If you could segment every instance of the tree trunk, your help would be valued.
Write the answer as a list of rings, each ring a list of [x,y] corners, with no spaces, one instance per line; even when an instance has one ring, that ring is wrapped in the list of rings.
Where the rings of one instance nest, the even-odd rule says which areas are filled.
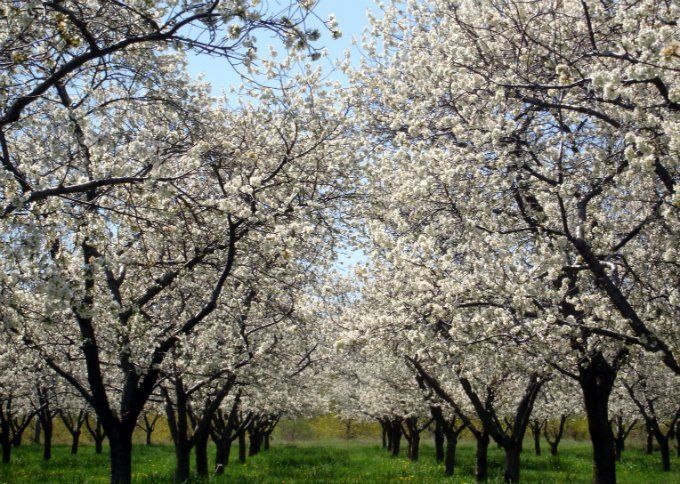
[[[541,437],[541,426],[540,422],[534,421],[531,425],[531,430],[534,442],[534,447],[535,455],[540,456],[541,454],[541,447],[540,443]]]
[[[419,454],[420,436],[417,427],[411,437],[411,440],[409,444],[409,457],[411,461],[417,461],[419,458]]]
[[[648,426],[645,428],[647,429],[646,444],[646,454],[652,455],[654,448],[653,444],[654,440],[653,433],[650,427]]]
[[[189,446],[179,444],[175,446],[176,461],[176,465],[174,479],[174,483],[183,483],[188,481],[190,477],[190,471],[191,449]]]
[[[263,445],[263,449],[266,451],[270,449],[270,446],[271,432],[268,432],[264,433]]]
[[[606,407],[606,403],[590,401],[587,410],[588,425],[593,449],[594,473],[593,481],[598,484],[614,484],[616,480],[614,440],[607,422]],[[600,400],[605,400],[603,398],[594,397]]]
[[[435,419],[434,441],[435,447],[435,458],[438,463],[444,460],[444,434],[439,419]]]
[[[3,411],[2,417],[0,420],[0,446],[2,446],[2,454],[3,452],[2,462],[6,464],[10,462],[11,450],[12,446],[11,437],[11,432],[9,418],[10,418],[9,414],[5,419]],[[2,405],[1,401],[0,405]]]
[[[454,473],[456,457],[456,453],[458,440],[458,436],[454,431],[450,431],[445,433],[446,440],[445,467],[445,476],[452,476]]]
[[[71,455],[75,455],[78,453],[80,434],[81,436],[81,432],[80,430],[76,430],[76,431],[72,433]]]
[[[23,430],[20,430],[13,436],[12,441],[12,445],[15,447],[19,447],[23,444],[22,443]]]
[[[615,444],[615,458],[616,462],[621,460],[621,456],[624,449],[624,439],[622,435],[617,435],[614,440]]]
[[[383,449],[387,449],[387,433],[384,425],[381,422],[382,434],[382,447]]]
[[[229,438],[225,439],[219,439],[216,443],[216,458],[215,475],[221,475],[224,473],[224,469],[228,466],[229,461],[232,442]]]
[[[258,429],[254,428],[249,431],[249,448],[248,455],[251,456],[257,455],[261,451],[262,439],[262,433]]]
[[[666,472],[670,471],[670,456],[669,439],[665,436],[661,436],[657,435],[657,441],[659,445],[661,455],[662,463],[662,471]]]
[[[8,464],[10,461],[12,444],[10,436],[10,427],[9,422],[6,418],[2,418],[0,422],[0,444],[2,447],[2,463]]]
[[[401,434],[398,434],[394,433],[393,435],[392,452],[392,456],[396,456],[395,457],[399,456],[400,452]]]
[[[625,449],[625,441],[629,433],[635,424],[635,420],[628,426],[624,421],[623,416],[619,414],[612,421],[612,427],[614,434],[615,451],[615,455],[616,461],[620,461],[622,454]]]
[[[131,464],[132,442],[132,433],[114,438],[109,437],[110,451],[111,479],[111,484],[130,484],[132,471]]]
[[[10,463],[11,454],[11,450],[12,446],[8,439],[5,439],[3,434],[2,443],[1,441],[2,447],[2,461],[5,465]]]
[[[481,481],[486,480],[488,473],[488,448],[490,441],[489,433],[485,430],[484,430],[477,436],[476,457],[476,469],[475,474],[476,480]]]
[[[49,416],[43,420],[43,432],[44,436],[43,449],[43,460],[50,460],[51,458],[52,439],[53,427],[51,416]]]
[[[556,456],[558,453],[558,446],[560,442],[564,432],[565,425],[568,417],[564,414],[560,416],[560,421],[557,429],[552,438],[550,437],[549,424],[547,420],[544,428],[544,436],[550,447],[550,452],[552,456]]]
[[[107,437],[104,431],[100,420],[97,417],[94,427],[90,424],[89,416],[86,415],[84,422],[88,431],[92,437],[94,441],[95,445],[95,451],[98,455],[102,453],[102,446],[103,440]]]
[[[613,433],[609,423],[608,402],[616,375],[616,372],[606,361],[602,355],[595,355],[590,362],[579,368],[579,382],[583,393],[589,431],[593,449],[593,460],[594,472],[593,481],[597,484],[615,484],[616,480],[615,457],[615,447]]]
[[[152,435],[155,429],[155,426],[159,416],[155,414],[151,419],[148,413],[145,413],[143,416],[145,436],[145,442],[147,446],[153,446],[152,439]]]
[[[207,451],[208,441],[209,436],[207,431],[197,437],[195,445],[196,473],[200,477],[207,477],[209,473],[208,455]]]
[[[36,444],[40,444],[41,436],[41,423],[39,418],[35,419],[35,424],[33,438],[33,443]]]
[[[392,452],[393,446],[393,440],[394,442],[392,429],[390,423],[386,423],[385,426],[385,431],[387,439],[387,446],[386,450],[390,453]]]
[[[391,451],[393,456],[398,456],[400,452],[400,446],[402,434],[401,425],[399,421],[393,421],[391,427],[392,427],[391,431],[392,435],[392,447]]]
[[[246,451],[247,453],[246,444],[246,440],[245,431],[241,431],[239,434],[238,438],[239,446],[239,462],[241,463],[245,463],[246,461]]]
[[[508,483],[515,483],[519,482],[520,474],[520,462],[521,446],[518,442],[505,449],[505,462],[504,481]]]
[[[250,429],[249,433],[249,437],[248,456],[250,457],[254,456],[256,452],[255,451],[255,440],[254,431]]]

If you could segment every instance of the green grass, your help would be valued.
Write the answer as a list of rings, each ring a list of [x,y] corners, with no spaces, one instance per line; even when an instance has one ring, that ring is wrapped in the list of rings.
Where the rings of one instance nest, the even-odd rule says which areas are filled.
[[[223,477],[211,478],[209,482],[264,483],[308,483],[331,482],[347,483],[362,482],[370,483],[393,482],[474,482],[474,447],[471,441],[459,443],[456,476],[451,479],[442,478],[442,466],[434,462],[433,446],[423,444],[419,463],[411,463],[405,457],[393,458],[371,441],[336,441],[291,443],[278,443],[270,450],[252,458],[244,466],[232,461]],[[82,446],[77,456],[70,456],[68,446],[55,446],[52,461],[42,462],[40,448],[36,446],[24,446],[14,449],[11,465],[0,464],[0,483],[108,483],[108,459],[106,454],[96,455],[92,446]],[[591,483],[590,447],[587,443],[571,441],[561,445],[561,456],[555,457],[546,454],[536,457],[528,444],[522,456],[522,482],[564,483]],[[661,484],[680,483],[680,459],[674,457],[672,473],[661,473],[658,453],[649,457],[637,449],[627,449],[618,468],[618,482],[636,484],[657,483]],[[169,446],[136,446],[133,453],[133,481],[141,483],[163,483],[172,481],[174,461],[173,449]],[[491,444],[489,459],[489,482],[502,482],[502,452]]]

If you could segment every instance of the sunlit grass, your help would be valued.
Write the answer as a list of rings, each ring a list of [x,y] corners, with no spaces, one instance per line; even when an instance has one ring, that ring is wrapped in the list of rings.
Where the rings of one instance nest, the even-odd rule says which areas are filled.
[[[364,482],[368,483],[393,482],[474,482],[474,447],[472,442],[462,441],[459,446],[456,474],[451,480],[442,478],[442,466],[434,461],[434,447],[423,444],[420,462],[410,463],[405,457],[393,458],[372,441],[317,441],[291,444],[278,443],[268,451],[249,459],[245,466],[236,462],[237,448],[232,453],[232,461],[223,477],[212,477],[209,482],[271,483]],[[77,456],[70,456],[68,446],[55,446],[53,460],[42,462],[40,448],[36,446],[24,446],[14,450],[11,465],[0,465],[0,483],[108,483],[108,458],[106,453],[97,456],[91,446],[83,446]],[[571,484],[592,482],[589,444],[584,442],[564,442],[559,456],[553,457],[544,452],[543,456],[535,456],[529,444],[522,456],[522,482],[567,483]],[[635,484],[650,483],[680,483],[680,459],[674,458],[671,474],[661,472],[658,453],[648,457],[640,449],[627,449],[618,468],[619,482]],[[174,458],[172,446],[159,445],[151,447],[136,446],[133,453],[133,481],[141,483],[163,483],[172,481]],[[489,482],[502,482],[503,453],[492,444],[489,457]]]

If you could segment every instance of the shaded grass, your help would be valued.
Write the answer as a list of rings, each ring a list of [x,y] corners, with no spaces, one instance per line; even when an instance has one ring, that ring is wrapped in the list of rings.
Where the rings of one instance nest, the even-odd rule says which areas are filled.
[[[392,458],[373,441],[339,441],[335,440],[276,445],[269,451],[249,459],[244,466],[235,462],[237,449],[233,449],[232,460],[223,477],[212,477],[208,482],[267,483],[306,483],[329,482],[347,483],[416,482],[474,482],[474,444],[463,440],[458,446],[456,476],[447,480],[442,477],[443,467],[434,461],[434,448],[426,443],[422,446],[420,462],[411,463],[404,457]],[[53,458],[50,462],[42,462],[40,448],[36,446],[23,446],[14,450],[11,465],[0,465],[0,483],[108,483],[108,455],[95,455],[93,447],[83,446],[77,456],[69,455],[69,446],[55,446]],[[555,458],[549,455],[535,456],[528,445],[522,456],[522,481],[539,483],[587,483],[592,481],[589,443],[580,442],[565,442],[561,447],[561,454]],[[680,483],[680,459],[674,458],[672,473],[661,473],[658,453],[648,457],[640,449],[627,449],[617,469],[619,482],[632,484],[655,483],[661,484]],[[171,446],[135,446],[133,453],[133,481],[137,483],[162,483],[173,482],[174,454]],[[493,445],[489,448],[489,482],[502,482],[503,453]],[[214,456],[214,447],[211,451],[211,463]]]

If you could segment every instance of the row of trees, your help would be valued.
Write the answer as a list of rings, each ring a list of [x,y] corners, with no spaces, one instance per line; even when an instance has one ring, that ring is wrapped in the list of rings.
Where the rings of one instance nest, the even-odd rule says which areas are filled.
[[[289,397],[291,384],[301,388],[308,384],[300,378],[286,374],[272,375],[268,367],[270,377],[260,374],[255,383],[248,383],[253,375],[239,374],[238,378],[228,379],[223,386],[212,384],[211,388],[204,378],[189,387],[184,382],[167,375],[149,400],[137,424],[137,431],[144,434],[146,445],[152,445],[154,432],[161,421],[168,427],[177,459],[175,478],[176,482],[186,482],[191,474],[191,454],[195,456],[195,473],[199,476],[224,473],[229,462],[233,442],[238,443],[238,459],[242,464],[248,457],[269,449],[271,436],[282,414],[299,415],[301,407],[294,396]],[[55,378],[51,371],[34,375],[33,389],[14,384],[12,393],[3,393],[0,415],[0,442],[3,464],[10,464],[12,449],[25,443],[29,436],[33,443],[43,445],[42,459],[51,460],[54,429],[58,421],[71,438],[70,453],[75,456],[79,451],[82,435],[87,433],[94,444],[96,453],[101,455],[107,434],[95,412],[81,396]],[[214,464],[209,464],[207,448],[211,441],[217,450]],[[29,369],[23,368],[21,378],[22,382],[29,374]],[[288,368],[295,368],[294,363]]]
[[[354,158],[344,157],[345,107],[324,94],[335,87],[307,62],[321,54],[314,44],[321,35],[340,36],[333,18],[325,21],[309,13],[314,2],[229,0],[99,2],[94,0],[7,2],[0,9],[0,153],[3,170],[0,185],[0,315],[2,322],[0,397],[8,422],[22,422],[36,412],[47,433],[51,419],[59,413],[76,433],[90,414],[110,443],[111,483],[131,482],[132,435],[145,413],[163,411],[169,423],[177,455],[176,481],[188,479],[190,454],[195,448],[198,473],[207,474],[206,443],[211,435],[220,448],[218,466],[226,465],[231,442],[250,428],[254,453],[265,443],[279,414],[304,408],[296,391],[307,386],[300,375],[314,359],[316,304],[310,295],[339,245],[340,210],[354,192]],[[186,72],[187,53],[217,57],[244,82],[222,98],[212,97],[209,85],[192,81]],[[289,50],[286,60],[258,59],[258,30]],[[2,430],[3,441],[22,429],[15,425],[12,431]]]
[[[431,414],[454,447],[456,434],[464,426],[478,439],[478,477],[485,475],[485,450],[489,437],[505,450],[505,481],[520,480],[520,453],[527,428],[547,418],[559,422],[564,412],[584,411],[592,441],[595,483],[615,483],[616,445],[611,420],[620,438],[634,417],[643,420],[662,449],[663,468],[669,469],[668,439],[678,420],[680,287],[678,182],[680,89],[677,1],[461,1],[440,0],[429,2],[392,2],[373,23],[365,60],[351,75],[358,148],[366,157],[365,203],[358,207],[369,261],[345,299],[353,301],[336,319],[348,360],[360,365],[353,377],[378,390],[360,398],[374,418],[403,421],[412,443],[419,427],[407,419]],[[636,410],[623,418],[622,401]]]
[[[409,330],[401,324],[395,324],[394,314],[387,317],[371,312],[364,306],[350,317],[341,320],[337,352],[338,364],[336,378],[342,382],[334,387],[333,408],[347,418],[378,421],[382,428],[384,447],[395,457],[405,448],[410,459],[418,460],[421,436],[427,429],[433,433],[437,460],[443,462],[445,476],[455,473],[457,445],[462,434],[476,442],[476,479],[483,480],[489,476],[487,453],[489,445],[494,442],[505,451],[505,479],[513,483],[519,480],[521,455],[529,440],[537,456],[542,454],[541,442],[544,438],[551,455],[558,455],[560,444],[570,425],[587,416],[583,394],[577,382],[557,371],[552,370],[546,362],[527,354],[513,345],[507,346],[494,338],[487,344],[474,343],[467,346],[463,362],[448,349],[434,350],[432,341],[422,339],[411,341],[403,337]],[[617,376],[605,422],[611,438],[611,465],[620,461],[627,440],[633,430],[647,437],[647,453],[658,447],[661,470],[670,471],[672,454],[680,453],[680,396],[677,390],[676,377],[655,359],[640,352],[625,361]],[[381,295],[381,301],[394,301],[391,296]],[[426,356],[421,352],[426,345],[428,349]]]
[[[678,165],[680,142],[677,2],[658,0],[626,1],[450,0],[391,2],[367,30],[363,62],[345,69],[351,85],[343,89],[306,62],[322,55],[316,44],[322,34],[339,37],[337,26],[312,14],[313,1],[193,0],[102,2],[91,0],[36,1],[6,4],[0,13],[0,154],[0,243],[1,391],[4,441],[35,411],[44,423],[59,413],[73,430],[92,412],[111,446],[111,482],[130,482],[132,435],[146,414],[165,413],[175,444],[178,482],[188,477],[192,450],[200,473],[207,471],[205,447],[212,435],[223,467],[232,442],[251,427],[253,452],[262,445],[279,415],[332,404],[341,412],[381,420],[391,452],[399,452],[401,434],[407,436],[410,457],[417,458],[420,435],[432,418],[439,444],[447,440],[446,472],[453,473],[457,437],[466,428],[478,442],[478,478],[486,474],[486,449],[492,439],[506,451],[505,480],[519,481],[522,444],[527,429],[547,428],[556,450],[567,414],[583,409],[593,445],[595,482],[614,483],[616,454],[632,422],[631,405],[657,441],[668,469],[670,436],[676,427],[680,299]],[[209,85],[193,82],[185,72],[187,51],[220,57],[240,73],[244,85],[225,98],[212,98]],[[350,281],[328,276],[339,249],[358,237],[369,260]],[[256,31],[268,32],[290,51],[284,61],[258,56]]]

